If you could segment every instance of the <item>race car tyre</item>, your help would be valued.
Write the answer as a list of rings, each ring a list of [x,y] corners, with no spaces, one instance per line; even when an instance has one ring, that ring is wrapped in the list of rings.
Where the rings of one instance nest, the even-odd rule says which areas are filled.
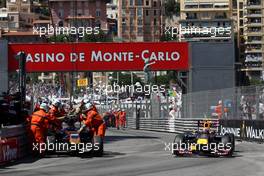
[[[221,138],[221,142],[225,147],[225,149],[227,149],[229,148],[225,146],[230,146],[231,148],[228,153],[227,156],[231,157],[233,154],[233,150],[234,152],[231,138],[229,135],[225,135]]]
[[[230,136],[231,144],[232,150],[231,148],[232,152],[232,154],[235,150],[235,137],[233,133],[228,133],[230,134],[226,134]]]
[[[102,156],[104,151],[103,138],[99,136],[94,136],[93,141],[93,155],[98,157]]]
[[[80,152],[79,154],[79,151],[70,151],[69,154],[71,156],[79,156]]]
[[[56,150],[54,148],[52,149],[51,150],[49,146],[52,145],[54,146],[56,143],[56,137],[54,136],[50,136],[52,135],[46,137],[46,148],[47,148],[45,152],[45,155],[52,155],[56,154]]]
[[[182,142],[183,144],[184,139],[183,135],[179,134],[180,135],[176,135],[173,143],[173,149],[172,147],[173,153],[173,155],[180,157],[184,155],[179,153],[179,148],[182,146],[180,146]]]

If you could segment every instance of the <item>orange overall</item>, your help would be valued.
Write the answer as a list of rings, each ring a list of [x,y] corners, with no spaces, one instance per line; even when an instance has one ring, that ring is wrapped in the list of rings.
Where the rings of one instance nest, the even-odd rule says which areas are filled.
[[[120,125],[120,111],[116,111],[115,113],[114,111],[115,120],[115,124],[117,129],[119,129]]]
[[[31,130],[34,137],[34,141],[37,143],[41,143],[45,142],[45,133],[48,127],[48,124],[50,120],[49,114],[47,114],[44,110],[40,109],[32,114],[31,123]]]
[[[57,107],[54,106],[53,105],[49,111],[50,117],[51,115],[51,120],[52,120],[55,126],[53,126],[53,128],[58,129],[62,129],[62,121],[56,118],[63,116],[60,112]]]
[[[96,108],[92,108],[91,110],[87,112],[86,116],[86,120],[84,122],[87,127],[91,130],[93,131],[94,135],[103,137],[105,136],[105,132],[106,126],[102,118],[97,111]]]
[[[121,111],[120,114],[120,124],[123,129],[126,125],[126,112],[125,111]]]

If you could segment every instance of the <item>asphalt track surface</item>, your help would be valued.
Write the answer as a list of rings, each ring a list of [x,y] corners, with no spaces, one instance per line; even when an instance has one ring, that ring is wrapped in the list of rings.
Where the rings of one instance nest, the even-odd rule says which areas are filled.
[[[80,157],[75,157],[64,155],[56,156],[52,156],[36,160],[36,159],[29,157],[5,167],[0,168],[0,175],[16,176],[57,175],[55,176],[78,175],[82,176],[86,175],[97,176],[117,175],[124,176],[135,176],[139,175],[150,176],[156,175],[161,176],[167,175],[186,176],[264,176],[264,144],[260,144],[247,142],[237,142],[234,157],[230,158],[194,157],[174,158],[169,150],[165,151],[165,143],[173,142],[174,134],[131,130],[114,130],[112,129],[107,131],[105,147],[105,152],[103,157],[92,157],[88,156]]]

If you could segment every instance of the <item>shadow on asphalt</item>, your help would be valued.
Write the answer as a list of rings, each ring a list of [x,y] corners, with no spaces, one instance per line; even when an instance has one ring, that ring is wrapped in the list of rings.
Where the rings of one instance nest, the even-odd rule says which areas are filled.
[[[125,136],[127,135],[118,136],[114,135],[116,136],[105,136],[104,143],[108,143],[118,141],[130,139],[159,139],[159,137],[147,136]]]
[[[104,151],[104,152],[103,156],[93,156],[93,154],[89,153],[84,153],[76,155],[72,155],[63,153],[57,154],[47,155],[41,158],[39,157],[34,158],[33,156],[29,156],[18,161],[11,162],[0,165],[0,170],[12,169],[11,166],[20,164],[33,163],[39,160],[39,159],[52,158],[67,158],[72,157],[87,158],[113,158],[117,156],[124,155],[125,155],[125,153],[115,152],[108,151]]]
[[[183,156],[179,156],[171,155],[175,158],[203,158],[201,159],[206,158],[213,158],[217,159],[228,158],[239,158],[244,156],[241,153],[245,152],[240,150],[235,150],[232,156],[216,156],[212,155],[200,154],[193,154],[189,155],[187,154]]]
[[[39,160],[40,159],[42,158],[39,157],[28,156],[24,158],[23,159],[11,162],[10,162],[0,165],[0,171],[4,169],[10,169],[12,168],[8,168],[14,165],[23,164],[29,163],[33,163]]]
[[[117,156],[123,155],[127,155],[125,153],[115,152],[108,151],[104,151],[103,155],[101,156],[94,156],[91,154],[86,154],[78,156],[81,158],[113,158]]]

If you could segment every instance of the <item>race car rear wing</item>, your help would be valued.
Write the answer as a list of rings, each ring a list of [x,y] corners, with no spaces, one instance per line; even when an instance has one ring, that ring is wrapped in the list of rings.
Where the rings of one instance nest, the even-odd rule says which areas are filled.
[[[206,129],[213,131],[218,131],[219,124],[218,119],[204,119],[202,120],[198,120],[197,125],[197,129],[198,131],[202,131]]]

